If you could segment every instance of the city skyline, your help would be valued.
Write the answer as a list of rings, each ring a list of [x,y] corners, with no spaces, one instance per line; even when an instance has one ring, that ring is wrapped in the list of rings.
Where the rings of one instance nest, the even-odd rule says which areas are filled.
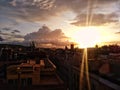
[[[71,43],[76,43],[82,45],[78,47],[81,47],[86,46],[83,43],[87,44],[86,47],[93,46],[96,44],[119,44],[120,40],[120,15],[119,10],[120,12],[120,5],[119,7],[120,1],[118,0],[1,0],[0,3],[0,42],[3,43],[9,42],[16,43],[23,42],[21,43],[26,43],[32,41],[33,41],[37,42],[41,44],[41,46],[52,47],[59,47],[68,45]],[[86,26],[87,17],[90,24]]]

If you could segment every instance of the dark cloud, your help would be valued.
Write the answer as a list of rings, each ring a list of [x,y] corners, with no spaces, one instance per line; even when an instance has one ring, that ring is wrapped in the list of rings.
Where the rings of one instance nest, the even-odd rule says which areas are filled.
[[[15,34],[15,32],[13,31],[10,33]]]
[[[4,13],[4,15],[6,15],[10,18],[15,18],[15,19],[17,18],[19,22],[21,20],[26,21],[24,20],[29,21],[38,21],[48,19],[51,15],[51,17],[55,15],[55,12],[54,14],[52,13],[56,10],[51,9],[53,10],[50,9],[54,7],[54,4],[55,0],[6,0],[4,1],[0,1],[0,5],[3,7],[4,7],[5,4],[6,8],[1,8],[3,9],[1,10],[5,10],[7,11],[3,11],[2,14]]]
[[[54,0],[12,0],[8,3],[11,4],[13,6],[26,6],[30,7],[33,6],[37,7],[41,9],[48,9],[52,7],[54,2],[56,1]]]
[[[3,28],[2,28],[0,32],[3,31],[13,31],[10,33],[20,33],[20,30],[15,29],[15,30],[11,27],[5,27]]]
[[[8,33],[0,32],[0,35],[4,35],[9,36],[11,34]]]
[[[28,34],[24,37],[26,43],[27,42],[34,41],[38,43],[40,44],[38,45],[44,45],[44,47],[47,46],[61,46],[68,45],[69,44],[68,40],[68,36],[67,38],[62,31],[60,30],[62,29],[57,29],[53,31],[46,26],[44,26],[41,28],[36,32],[35,32]]]
[[[80,13],[85,11],[87,7],[87,1],[89,0],[0,0],[0,5],[1,9],[0,7],[2,13],[0,14],[4,16],[5,15],[10,18],[12,18],[18,21],[19,22],[21,20],[31,21],[35,21],[48,20],[50,18],[54,18],[54,16],[57,16],[61,14],[59,13],[66,12],[64,11],[68,10],[72,11],[78,14],[80,14]],[[97,0],[98,1],[98,2],[97,6],[99,7],[103,5],[109,5],[109,4],[117,1],[119,0]],[[96,0],[91,0],[92,1],[91,4],[96,1]]]
[[[20,33],[20,31],[18,30],[13,30],[11,33],[13,34]]]
[[[13,30],[14,32],[19,33],[21,32],[18,30]]]
[[[94,17],[93,17],[91,22],[90,25],[98,26],[107,24],[108,23],[115,23],[120,21],[117,19],[118,17],[119,16],[113,13],[112,13],[107,15],[105,14],[94,14]],[[74,23],[73,21],[71,24],[78,26],[85,26],[86,24],[86,15],[85,14],[81,14],[77,16]]]
[[[4,40],[0,35],[0,41],[3,41]]]
[[[22,41],[24,40],[24,36],[16,34],[7,33],[3,32],[0,32],[0,36],[4,37],[4,41],[10,42],[11,41],[19,41],[17,42]]]
[[[4,27],[6,28],[2,28],[2,30],[8,31],[12,29],[9,27]]]
[[[114,33],[116,34],[120,34],[120,30],[119,32]]]

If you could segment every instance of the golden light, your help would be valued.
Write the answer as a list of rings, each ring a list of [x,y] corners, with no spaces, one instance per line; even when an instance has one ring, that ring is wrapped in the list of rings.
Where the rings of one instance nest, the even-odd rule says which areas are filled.
[[[101,36],[99,31],[95,29],[98,29],[94,27],[84,27],[82,30],[76,31],[72,37],[74,40],[74,42],[76,42],[80,48],[93,47],[101,41],[100,39],[100,35]]]

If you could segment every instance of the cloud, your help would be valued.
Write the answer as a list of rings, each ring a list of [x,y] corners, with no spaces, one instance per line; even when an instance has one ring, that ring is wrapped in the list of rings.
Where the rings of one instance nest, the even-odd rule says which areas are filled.
[[[28,34],[24,37],[25,41],[25,42],[29,42],[34,41],[38,43],[40,45],[38,46],[51,47],[55,47],[64,46],[69,44],[68,37],[65,36],[61,29],[57,29],[52,31],[49,27],[45,26],[42,26],[37,32],[33,32]]]
[[[116,32],[115,34],[120,34],[120,32]]]
[[[41,9],[48,9],[52,7],[54,2],[56,1],[54,0],[11,0],[13,1],[9,2],[12,6],[20,6],[18,5],[25,6],[35,6]]]
[[[24,36],[17,34],[13,34],[6,32],[8,33],[4,32],[0,32],[0,36],[2,36],[2,39],[3,37],[5,42],[9,42],[12,41],[10,42],[15,41],[21,42],[24,41]]]
[[[18,22],[21,21],[36,21],[45,20],[49,18],[49,17],[53,17],[55,15],[54,11],[56,10],[52,9],[54,6],[54,4],[55,0],[12,0],[8,1],[10,0],[6,0],[4,1],[0,1],[0,3],[1,7],[4,7],[4,5],[7,7],[3,8],[2,8],[2,12],[3,10],[2,14],[5,13],[3,14],[10,18],[17,20]]]
[[[2,29],[1,27],[0,35],[4,40],[4,42],[11,42],[15,41],[22,42],[24,40],[24,36],[22,35],[20,35],[20,30],[14,29],[12,28],[14,27],[3,27]],[[7,31],[7,32],[6,33],[6,31]]]
[[[94,14],[94,16],[90,24],[94,26],[98,26],[107,24],[108,23],[115,23],[120,21],[117,19],[118,17],[119,16],[113,13],[110,14],[105,15],[107,14]],[[81,14],[77,16],[74,22],[70,23],[77,26],[85,26],[86,24],[86,15],[85,14]]]
[[[3,41],[4,40],[0,35],[0,41]]]
[[[72,11],[79,15],[81,13],[86,11],[87,5],[87,1],[89,0],[0,0],[0,7],[1,7],[0,9],[2,13],[0,13],[2,17],[3,16],[7,16],[5,17],[15,19],[16,22],[25,21],[37,22],[38,21],[45,21],[55,17],[55,16],[59,16],[62,13],[68,11],[66,10]],[[112,6],[110,4],[114,2],[116,2],[119,0],[97,0],[98,1],[97,6],[98,7],[92,7],[95,8],[99,8],[99,9],[103,6],[107,6],[105,7],[107,8]],[[91,5],[93,2],[94,4],[96,0],[95,0],[91,0]],[[100,10],[97,10],[97,12],[100,11]]]
[[[0,32],[0,35],[11,35],[8,33]]]
[[[11,12],[12,10],[13,16],[12,18],[19,18],[18,22],[19,21],[21,20],[26,21],[38,21],[46,19],[48,19],[48,15],[49,17],[53,15],[50,15],[52,10],[50,10],[54,5],[55,0],[13,0],[10,2],[8,3],[10,4],[14,7],[10,7],[12,8]],[[9,4],[8,6],[10,6]]]
[[[20,33],[20,31],[18,30],[13,30],[11,33],[13,34]]]
[[[2,30],[8,31],[12,29],[9,27],[4,27],[6,28],[2,28]]]
[[[13,1],[9,2],[12,6],[16,6],[16,0],[11,0]]]
[[[13,30],[14,32],[19,33],[21,32],[18,30]]]

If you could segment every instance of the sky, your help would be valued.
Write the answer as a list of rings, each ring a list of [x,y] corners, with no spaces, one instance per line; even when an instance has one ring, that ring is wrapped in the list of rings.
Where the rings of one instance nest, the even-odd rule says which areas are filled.
[[[86,45],[91,46],[97,44],[119,44],[120,42],[120,0],[0,0],[0,43],[4,43],[21,44],[28,45],[31,41],[35,42],[37,46],[44,47],[61,47],[66,46],[72,43],[76,43],[82,46],[83,43],[88,44]]]

